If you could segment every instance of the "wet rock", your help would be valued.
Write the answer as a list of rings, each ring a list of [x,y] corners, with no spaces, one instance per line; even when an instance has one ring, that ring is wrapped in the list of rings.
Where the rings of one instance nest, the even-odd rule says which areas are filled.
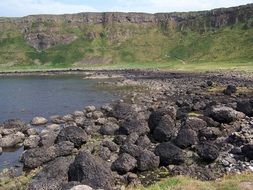
[[[152,112],[149,118],[148,124],[149,124],[150,131],[152,132],[159,124],[159,123],[163,116],[167,115],[171,117],[174,120],[176,117],[176,109],[173,107],[170,107],[166,108],[161,108],[157,110]]]
[[[119,126],[117,124],[110,122],[106,123],[105,125],[101,126],[100,131],[101,134],[104,135],[115,135],[119,128]]]
[[[238,119],[244,118],[246,116],[243,113],[235,111],[235,110],[229,107],[223,106],[219,106],[217,107],[212,107],[212,108],[209,115],[210,115],[210,117],[216,121],[220,122],[221,123],[229,123],[234,121]]]
[[[96,109],[96,107],[91,105],[92,106],[87,106],[86,105],[85,110],[88,114],[90,112],[94,112]]]
[[[103,161],[98,158],[93,156],[90,154],[86,152],[80,152],[76,157],[73,163],[70,165],[68,174],[69,180],[70,181],[78,181],[91,187],[97,189],[99,188],[107,190],[111,190],[114,184],[114,180],[110,168],[106,166],[103,162]]]
[[[24,141],[25,137],[25,135],[23,133],[19,132],[17,132],[17,133],[4,136],[0,139],[0,147],[4,148],[13,147],[14,147],[20,143],[22,143]]]
[[[55,124],[61,124],[65,123],[66,119],[65,121],[62,116],[58,115],[55,115],[50,117],[50,121]]]
[[[11,119],[6,121],[1,125],[0,126],[0,134],[7,135],[12,134],[17,132],[21,132],[24,133],[28,128],[27,124],[24,122],[18,119]]]
[[[224,94],[229,95],[234,94],[232,93],[236,93],[237,89],[236,86],[232,85],[228,85],[226,89],[224,90]]]
[[[153,170],[157,168],[158,168],[160,161],[158,156],[157,156],[152,152],[147,150],[143,150],[139,156],[137,158],[137,169],[141,171],[148,171]]]
[[[180,164],[184,162],[185,158],[183,153],[181,149],[174,145],[169,142],[165,142],[156,146],[155,150],[155,154],[160,157],[160,165],[164,166],[168,166],[170,164]]]
[[[24,144],[24,148],[27,149],[36,148],[39,144],[40,140],[40,136],[38,135],[31,135],[22,143]]]
[[[238,101],[237,103],[237,107],[236,109],[241,112],[242,112],[248,116],[251,116],[249,117],[253,116],[253,101],[247,100],[243,100],[245,101]]]
[[[136,166],[137,168],[137,160],[135,158],[128,154],[124,153],[122,154],[120,154],[117,160],[114,161],[111,166],[112,171],[116,171],[120,174],[125,174],[130,171],[132,171]]]
[[[66,141],[64,141],[49,147],[41,147],[33,149],[28,150],[24,152],[21,159],[24,164],[24,167],[29,168],[35,168],[39,166],[56,158],[57,157],[70,155],[71,154],[73,149],[74,149],[74,144],[70,142]]]
[[[86,114],[82,111],[75,111],[73,114],[74,117],[84,117],[85,115]]]
[[[195,131],[189,128],[182,128],[179,132],[175,140],[175,144],[179,147],[182,148],[186,148],[191,146],[195,144],[196,144],[197,140],[198,140],[197,135]]]
[[[103,112],[99,111],[94,111],[92,114],[93,119],[97,120],[98,119],[102,117],[103,117],[104,113],[103,115]]]
[[[124,135],[128,135],[132,133],[137,133],[139,135],[144,135],[148,133],[149,131],[148,123],[145,120],[137,118],[130,118],[126,119],[120,127],[119,129],[119,133]]]
[[[213,144],[209,142],[205,142],[197,146],[196,151],[197,149],[197,152],[201,159],[205,160],[203,161],[211,162],[217,159],[219,155],[219,151],[218,147]]]
[[[28,185],[28,190],[33,190],[52,189],[61,189],[61,188],[63,184],[68,182],[68,171],[70,164],[74,161],[74,157],[68,156],[70,157],[60,157],[48,163],[42,170],[42,171],[37,174]]]
[[[245,157],[250,158],[248,159],[253,160],[253,144],[247,144],[245,145],[241,148],[242,152],[243,153]]]
[[[86,143],[88,139],[88,135],[86,133],[82,128],[73,126],[71,128],[71,126],[69,127],[63,128],[60,132],[57,137],[57,142],[69,141],[73,143],[76,148],[79,148],[82,144]]]
[[[37,135],[38,133],[36,129],[34,128],[29,128],[26,133],[30,136],[31,135]]]
[[[32,125],[43,125],[47,124],[48,120],[46,118],[42,117],[34,117],[31,122]]]
[[[152,134],[155,140],[159,142],[164,142],[169,141],[175,132],[175,122],[171,117],[170,115],[163,115],[158,123],[158,124],[153,131],[153,134]]]
[[[51,124],[53,125],[48,125],[46,128],[41,131],[40,136],[41,140],[40,141],[40,146],[43,146],[48,147],[53,145],[56,140],[57,137],[60,131],[60,126],[56,124]]]

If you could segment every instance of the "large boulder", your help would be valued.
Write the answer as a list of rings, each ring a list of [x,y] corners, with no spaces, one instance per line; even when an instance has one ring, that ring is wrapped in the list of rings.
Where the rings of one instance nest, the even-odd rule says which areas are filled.
[[[245,157],[250,158],[248,159],[253,160],[253,144],[247,144],[243,146],[242,149],[242,153],[243,153]]]
[[[201,129],[206,128],[207,126],[207,122],[200,118],[196,117],[189,117],[189,119],[188,117],[184,123],[183,121],[182,127],[191,129],[197,132],[198,131]]]
[[[197,152],[201,159],[207,162],[211,162],[217,159],[219,155],[219,150],[217,146],[210,142],[206,142],[202,143],[196,147]]]
[[[159,142],[164,142],[169,141],[175,132],[175,120],[170,117],[172,116],[168,115],[163,115],[158,123],[158,124],[153,131],[153,134],[152,134],[155,140]]]
[[[60,125],[54,124],[50,125],[49,124],[46,128],[41,131],[40,136],[40,146],[44,146],[48,147],[53,145],[55,142],[58,135],[60,131]]]
[[[179,147],[182,148],[186,148],[191,146],[195,144],[196,144],[197,140],[198,140],[197,135],[197,133],[193,130],[189,128],[182,128],[178,133],[178,134],[175,140],[175,144]]]
[[[0,147],[6,148],[10,147],[14,147],[20,143],[22,143],[24,141],[25,137],[25,135],[24,134],[20,132],[15,132],[17,133],[7,135],[2,137],[0,140]]]
[[[111,166],[112,171],[116,171],[120,174],[125,174],[130,171],[132,171],[136,166],[137,168],[137,160],[132,156],[128,154],[124,153],[122,154],[120,154],[117,160],[114,161]]]
[[[74,159],[71,155],[67,157],[60,157],[48,163],[42,170],[42,171],[37,174],[28,185],[28,190],[38,190],[49,189],[54,190],[61,189],[61,188],[64,184],[68,182],[68,172],[70,164],[74,161]]]
[[[34,125],[43,125],[47,124],[48,120],[46,118],[42,117],[35,117],[31,120],[31,124]]]
[[[71,154],[73,149],[74,149],[74,144],[68,141],[64,141],[49,147],[41,147],[33,149],[28,150],[23,153],[21,160],[24,163],[24,167],[29,168],[35,168],[39,166],[56,158],[57,157],[70,155]]]
[[[173,107],[169,107],[167,108],[161,108],[157,110],[152,112],[150,116],[148,122],[151,133],[159,124],[159,123],[163,116],[168,115],[173,119],[177,118],[176,117],[176,109]]]
[[[160,157],[160,165],[165,166],[167,166],[171,164],[180,164],[184,162],[185,158],[182,150],[176,146],[169,142],[165,142],[156,146],[155,150],[155,154]]]
[[[100,189],[111,190],[114,185],[114,179],[111,172],[110,168],[101,160],[99,158],[92,156],[90,153],[82,151],[84,152],[79,152],[79,153],[76,157],[73,163],[70,165],[68,174],[69,180],[70,181],[78,181],[95,189]]]
[[[223,106],[219,106],[215,107],[212,107],[209,114],[212,119],[221,123],[229,123],[234,121],[238,119],[244,118],[245,116],[244,114],[233,109],[229,107]]]
[[[149,130],[148,124],[145,119],[140,119],[137,117],[135,118],[129,118],[125,120],[119,129],[119,133],[124,135],[128,135],[132,133],[137,133],[139,135],[143,135],[148,134]]]
[[[237,89],[235,85],[228,85],[226,89],[224,90],[224,94],[229,95],[234,94],[232,93],[236,93]]]
[[[137,157],[137,169],[140,171],[146,171],[153,170],[157,168],[158,168],[160,162],[159,157],[154,154],[153,152],[146,150],[142,150],[141,154]]]
[[[21,132],[23,133],[28,129],[28,125],[24,122],[18,119],[11,119],[6,121],[1,125],[0,126],[0,134],[7,135],[12,134],[17,132]]]
[[[113,106],[112,110],[108,113],[108,115],[114,117],[118,119],[124,119],[131,115],[135,115],[136,112],[135,111],[134,107],[130,104],[128,104],[123,102],[119,102],[114,105]]]
[[[241,112],[242,112],[248,116],[251,116],[249,117],[253,116],[253,100],[245,100],[241,101],[238,101],[237,103],[237,107],[236,109]]]
[[[75,144],[73,145],[78,148],[83,144],[87,142],[88,138],[88,136],[84,130],[82,128],[73,126],[69,126],[62,129],[58,135],[57,140],[57,142],[69,141]]]

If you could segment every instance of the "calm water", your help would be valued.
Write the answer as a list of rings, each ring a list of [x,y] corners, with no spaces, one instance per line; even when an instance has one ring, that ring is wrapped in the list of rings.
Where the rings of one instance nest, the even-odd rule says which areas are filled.
[[[28,77],[0,77],[0,122],[12,118],[19,118],[29,122],[34,116],[42,116],[46,117],[57,114],[65,114],[70,113],[76,110],[82,110],[87,105],[101,105],[116,99],[116,96],[108,92],[102,91],[96,88],[94,88],[98,81],[94,80],[83,79],[83,77],[79,76],[30,76]]]
[[[19,118],[28,122],[35,116],[42,116],[48,118],[49,116],[57,114],[62,115],[78,110],[82,110],[86,105],[93,105],[100,106],[113,100],[118,99],[118,97],[109,92],[99,90],[96,85],[99,80],[89,80],[85,79],[81,76],[42,76],[8,77],[0,77],[0,122],[12,118]],[[5,151],[0,157],[0,171],[4,168],[8,168],[12,166],[20,165],[18,161],[23,149],[22,147],[14,151],[12,150]]]

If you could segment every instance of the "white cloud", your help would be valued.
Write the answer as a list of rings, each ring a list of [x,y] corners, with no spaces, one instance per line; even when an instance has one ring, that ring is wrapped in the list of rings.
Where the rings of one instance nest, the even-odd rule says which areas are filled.
[[[94,8],[89,6],[83,5],[72,4],[68,3],[64,3],[54,0],[1,0],[0,3],[1,14],[0,16],[22,16],[34,14],[61,14],[68,13],[87,12],[91,12],[98,11]]]

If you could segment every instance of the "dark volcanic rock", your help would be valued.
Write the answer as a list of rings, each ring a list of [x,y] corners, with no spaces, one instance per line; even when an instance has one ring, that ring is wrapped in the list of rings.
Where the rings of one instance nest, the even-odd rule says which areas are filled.
[[[154,153],[147,150],[143,150],[139,156],[137,158],[137,163],[138,167],[137,165],[138,170],[142,171],[146,171],[153,170],[157,168],[158,168],[160,162],[159,157],[154,154]]]
[[[199,131],[199,135],[198,133],[199,139],[204,140],[213,140],[218,139],[216,138],[222,135],[222,133],[218,128],[214,127],[206,127],[208,128],[204,128],[200,130]]]
[[[125,120],[119,129],[119,133],[124,135],[128,135],[132,133],[137,133],[139,135],[144,135],[148,133],[149,131],[148,123],[143,119],[138,119],[138,117],[136,118],[129,118]]]
[[[213,144],[209,142],[204,142],[206,143],[203,143],[197,146],[197,152],[201,159],[205,160],[203,161],[211,162],[217,159],[219,155],[219,151],[218,147]]]
[[[115,135],[119,128],[119,126],[117,124],[109,122],[109,123],[104,124],[106,125],[101,126],[100,131],[101,134],[104,135]]]
[[[90,154],[86,152],[80,152],[76,157],[73,163],[70,165],[68,174],[69,178],[69,181],[78,181],[84,184],[91,186],[92,188],[99,189],[99,188],[107,190],[111,190],[114,185],[114,181],[110,168],[106,166],[103,162],[103,161],[98,158],[93,156]]]
[[[175,140],[175,144],[179,147],[182,148],[186,148],[191,146],[195,144],[196,144],[198,137],[197,139],[197,135],[195,131],[189,128],[182,128],[179,132]]]
[[[180,164],[184,162],[185,158],[183,153],[181,149],[174,145],[169,142],[165,142],[158,145],[155,149],[155,154],[160,157],[160,165],[165,166],[169,165],[170,164]]]
[[[157,110],[152,112],[149,118],[148,124],[149,124],[150,131],[152,132],[159,124],[159,123],[163,116],[168,115],[174,120],[176,117],[176,109],[173,107],[169,107],[167,108],[161,108]]]
[[[124,153],[118,156],[120,157],[112,163],[111,167],[112,171],[116,171],[120,174],[124,174],[128,172],[133,170],[137,165],[137,160],[135,158],[128,154]]]
[[[83,144],[87,142],[88,138],[88,136],[84,130],[82,128],[73,126],[68,126],[70,127],[63,128],[58,135],[57,140],[57,142],[69,141],[75,144],[73,145],[78,148]]]
[[[189,128],[197,132],[199,130],[207,127],[207,125],[206,121],[205,121],[202,119],[195,117],[189,117],[191,118],[187,118],[185,122],[183,123],[183,127],[185,128]]]
[[[229,123],[234,121],[238,119],[244,117],[240,114],[239,113],[241,112],[238,112],[233,109],[229,107],[223,106],[219,106],[217,107],[212,107],[212,108],[209,115],[210,115],[210,117],[214,119],[214,120],[219,122],[222,123]]]
[[[130,104],[125,103],[121,102],[117,103],[117,104],[113,106],[113,110],[109,112],[109,116],[116,117],[114,118],[120,119],[124,119],[131,115],[135,115],[136,112],[135,111],[132,105]]]
[[[161,117],[161,119],[158,124],[155,128],[153,132],[153,136],[156,141],[161,142],[169,141],[174,133],[175,133],[175,122],[171,117],[170,115],[165,115]]]
[[[56,158],[57,157],[70,155],[71,154],[73,149],[74,149],[74,144],[68,141],[63,141],[65,142],[61,142],[53,146],[47,147],[41,147],[33,149],[28,150],[24,152],[21,159],[24,164],[25,167],[30,168],[35,168],[39,166]]]
[[[241,112],[242,112],[248,116],[253,116],[253,101],[247,100],[243,100],[245,101],[238,101],[237,104],[237,110]]]
[[[125,144],[120,147],[120,153],[127,153],[134,157],[137,157],[141,155],[143,148],[134,144],[130,144],[128,143],[126,144]]]
[[[250,159],[251,160],[253,160],[253,144],[247,144],[242,147],[242,152],[245,156],[246,157]]]
[[[63,184],[68,182],[68,172],[70,164],[74,161],[74,159],[71,155],[70,157],[60,157],[50,162],[44,167],[42,171],[37,174],[29,184],[28,186],[28,190],[36,190],[49,189],[54,190],[61,189],[61,188]]]
[[[232,93],[236,93],[237,89],[236,86],[232,85],[228,85],[226,89],[224,90],[224,94],[229,95],[234,94]]]
[[[145,135],[146,136],[140,136],[135,143],[137,143],[135,144],[143,148],[148,148],[150,146],[151,142],[149,138]]]

